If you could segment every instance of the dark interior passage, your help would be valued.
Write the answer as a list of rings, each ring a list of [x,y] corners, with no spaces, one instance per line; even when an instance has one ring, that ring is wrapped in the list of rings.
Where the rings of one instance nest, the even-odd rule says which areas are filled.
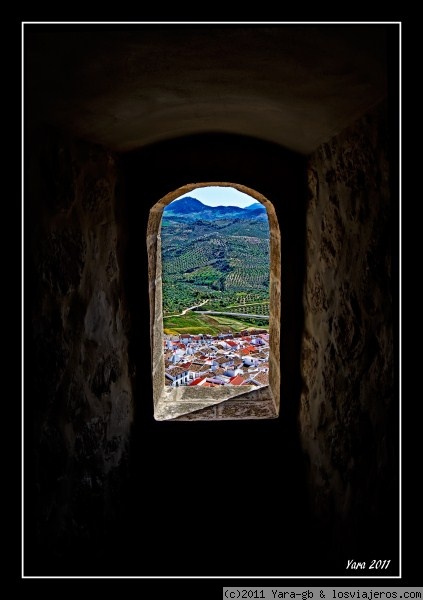
[[[282,378],[280,419],[263,423],[251,421],[239,423],[162,423],[151,423],[151,390],[143,378],[137,385],[140,401],[136,407],[134,453],[144,465],[149,446],[156,447],[159,464],[146,467],[158,487],[148,502],[158,528],[163,518],[163,537],[176,552],[179,537],[193,536],[192,547],[201,549],[190,559],[197,563],[196,572],[208,575],[215,545],[210,541],[229,538],[222,546],[222,557],[213,569],[222,568],[222,574],[230,574],[235,565],[238,573],[276,571],[281,557],[273,556],[272,544],[255,551],[266,528],[278,530],[277,536],[295,543],[296,533],[290,531],[288,514],[296,515],[295,521],[301,528],[308,519],[308,510],[304,488],[304,467],[296,421],[301,382],[299,369],[302,326],[302,289],[304,277],[305,173],[305,159],[271,144],[240,136],[209,134],[175,140],[127,155],[123,162],[129,238],[127,252],[125,277],[131,314],[134,320],[130,342],[130,355],[139,367],[146,360],[145,347],[149,324],[145,317],[147,273],[141,286],[133,276],[144,242],[139,235],[138,223],[145,222],[149,208],[162,195],[188,182],[205,181],[232,181],[252,187],[267,196],[275,206],[281,229],[282,247],[282,323],[281,366]],[[279,460],[284,455],[287,460],[281,470],[287,470],[290,491],[272,490],[273,472],[280,470]],[[173,459],[164,466],[161,448],[174,448]],[[147,174],[140,178],[140,169]],[[142,485],[137,492],[143,494]]]

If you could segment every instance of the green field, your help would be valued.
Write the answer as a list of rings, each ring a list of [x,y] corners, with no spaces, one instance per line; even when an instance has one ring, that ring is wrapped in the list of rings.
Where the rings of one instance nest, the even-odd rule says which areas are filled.
[[[183,333],[192,334],[206,334],[215,336],[220,333],[237,332],[248,329],[255,329],[259,328],[268,330],[268,322],[258,320],[250,321],[238,319],[234,317],[215,315],[199,315],[189,311],[186,315],[175,317],[167,317],[163,318],[164,334],[175,335]]]

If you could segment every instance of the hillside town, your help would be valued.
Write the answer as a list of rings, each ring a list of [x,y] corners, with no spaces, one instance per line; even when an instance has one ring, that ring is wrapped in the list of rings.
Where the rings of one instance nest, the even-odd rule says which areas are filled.
[[[252,386],[260,386],[268,385],[269,359],[269,333],[265,330],[256,330],[237,333],[227,333],[216,336],[197,334],[164,335],[165,381],[165,385],[174,387],[185,386],[199,386],[206,387],[247,385]]]

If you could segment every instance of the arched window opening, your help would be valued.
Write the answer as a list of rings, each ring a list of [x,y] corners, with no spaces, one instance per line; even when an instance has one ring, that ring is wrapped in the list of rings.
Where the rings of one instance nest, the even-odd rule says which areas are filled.
[[[202,183],[184,186],[162,198],[150,211],[147,240],[148,244],[150,291],[150,312],[154,414],[156,420],[206,420],[276,418],[279,413],[280,380],[279,365],[280,291],[280,237],[278,223],[273,205],[259,193],[239,184],[225,183]]]

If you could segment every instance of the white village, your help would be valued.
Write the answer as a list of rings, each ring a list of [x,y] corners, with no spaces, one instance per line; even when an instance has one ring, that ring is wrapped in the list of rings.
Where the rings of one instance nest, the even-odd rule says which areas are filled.
[[[227,333],[216,336],[197,334],[164,335],[165,385],[174,387],[185,386],[199,386],[206,387],[247,385],[260,387],[268,385],[269,359],[269,333],[265,330],[256,330],[237,333]]]

